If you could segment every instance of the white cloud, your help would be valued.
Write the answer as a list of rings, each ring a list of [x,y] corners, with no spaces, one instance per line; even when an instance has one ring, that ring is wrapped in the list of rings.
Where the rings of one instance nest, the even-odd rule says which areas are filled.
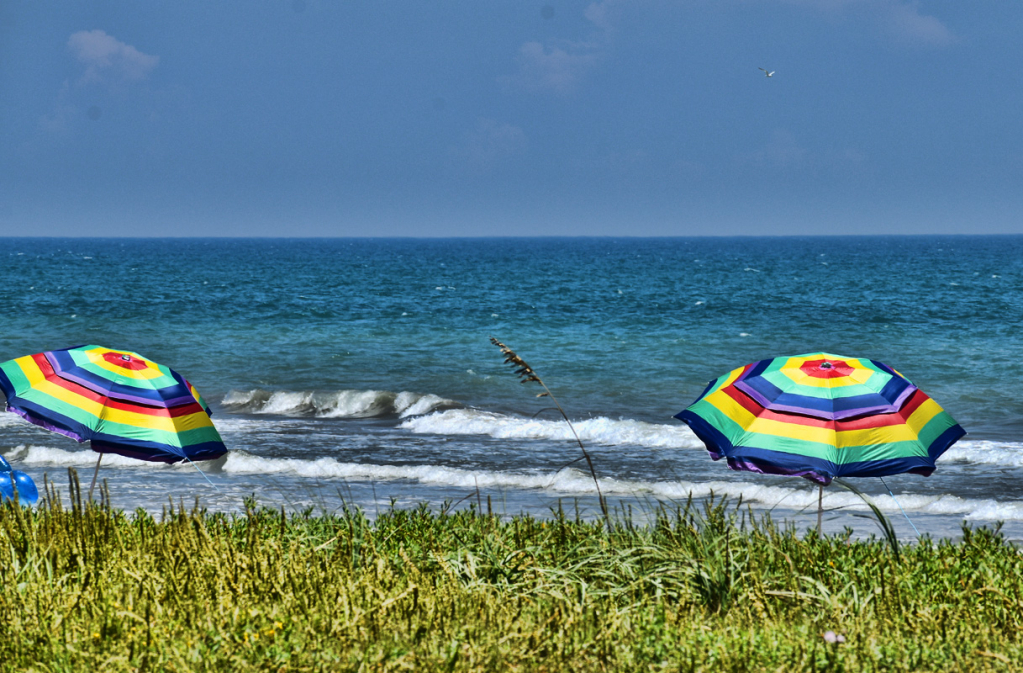
[[[517,59],[519,70],[515,75],[500,78],[501,82],[531,92],[547,90],[562,94],[568,93],[575,88],[581,76],[596,60],[596,54],[589,45],[568,45],[565,49],[556,46],[546,47],[538,42],[527,42],[520,47]]]
[[[925,46],[946,46],[953,43],[959,38],[936,17],[922,13],[918,1],[908,0],[784,0],[789,3],[810,6],[835,15],[853,12],[873,19],[881,29],[897,41],[909,44]]]
[[[39,119],[39,127],[49,134],[60,136],[70,132],[76,120],[88,119],[96,122],[103,116],[103,109],[95,103],[106,104],[102,94],[97,98],[97,91],[89,85],[101,85],[111,92],[121,93],[126,86],[146,79],[159,62],[159,57],[143,53],[134,47],[118,40],[102,30],[77,31],[68,38],[67,47],[69,51],[83,68],[82,73],[74,83],[66,79],[57,95],[53,111]]]
[[[584,11],[584,15],[589,21],[602,30],[611,30],[611,25],[609,15],[609,9],[611,0],[605,0],[601,2],[595,2],[589,5]]]
[[[956,41],[956,37],[937,17],[921,14],[917,4],[906,4],[896,3],[891,5],[889,9],[888,28],[897,39],[911,43],[932,46],[946,46]]]
[[[584,16],[596,28],[587,40],[580,41],[551,40],[545,43],[530,40],[521,46],[516,57],[518,73],[498,78],[499,82],[513,88],[533,92],[549,91],[561,94],[567,94],[576,88],[584,76],[599,60],[600,53],[604,50],[613,29],[612,11],[619,0],[603,0],[589,4],[584,11]]]
[[[75,32],[70,37],[67,44],[69,49],[79,62],[86,68],[78,82],[81,85],[97,82],[124,81],[128,82],[144,80],[159,62],[159,57],[142,53],[134,47],[120,41],[101,30]]]
[[[465,134],[461,144],[453,150],[453,154],[471,168],[478,170],[489,170],[501,162],[524,152],[528,144],[527,137],[521,128],[491,119],[481,117],[473,129]]]

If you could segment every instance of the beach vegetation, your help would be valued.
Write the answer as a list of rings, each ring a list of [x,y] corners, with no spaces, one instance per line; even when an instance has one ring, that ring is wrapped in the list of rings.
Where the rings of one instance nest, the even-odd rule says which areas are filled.
[[[963,528],[962,537],[903,544],[896,556],[885,538],[853,539],[850,531],[819,538],[738,504],[716,499],[652,505],[642,525],[624,516],[583,518],[555,505],[548,517],[500,516],[471,498],[462,508],[391,508],[372,518],[355,507],[317,513],[265,508],[250,498],[243,513],[230,514],[169,502],[161,515],[114,509],[105,493],[98,503],[84,499],[72,472],[69,493],[61,494],[48,482],[41,505],[30,509],[8,501],[0,509],[0,669],[24,671],[859,671],[1012,671],[1023,661],[1023,554],[994,528]]]

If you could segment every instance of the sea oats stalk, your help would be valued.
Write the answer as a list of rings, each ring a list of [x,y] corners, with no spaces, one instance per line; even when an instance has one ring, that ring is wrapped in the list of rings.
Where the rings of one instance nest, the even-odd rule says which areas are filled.
[[[602,493],[591,457],[563,408],[540,377],[536,373],[524,360],[505,344],[491,336],[490,342],[499,348],[505,357],[504,362],[517,368],[515,373],[523,384],[532,383],[537,383],[543,388],[544,392],[538,393],[536,397],[549,397],[568,425],[583,454],[594,482],[601,510],[609,527],[611,526],[611,520],[605,499]]]

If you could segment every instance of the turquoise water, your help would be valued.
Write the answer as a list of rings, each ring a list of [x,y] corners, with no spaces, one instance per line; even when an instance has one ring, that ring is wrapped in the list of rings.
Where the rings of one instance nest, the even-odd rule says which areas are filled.
[[[692,401],[712,377],[757,359],[820,350],[881,360],[898,369],[943,405],[971,433],[948,453],[930,479],[906,474],[888,480],[911,517],[934,534],[954,534],[964,517],[975,524],[1004,520],[1010,533],[1023,526],[1023,403],[1012,385],[1023,378],[1023,237],[861,237],[756,239],[196,240],[4,239],[0,245],[0,359],[90,342],[135,351],[183,372],[214,406],[215,421],[232,451],[226,459],[206,466],[216,491],[190,469],[111,459],[102,472],[120,506],[159,510],[168,497],[200,498],[210,508],[237,509],[245,495],[292,507],[334,508],[347,501],[368,508],[419,502],[482,502],[487,495],[501,512],[546,512],[560,500],[593,511],[593,483],[574,461],[580,456],[564,425],[513,376],[487,338],[497,336],[530,362],[557,395],[592,449],[604,488],[624,507],[718,492],[774,509],[801,525],[817,494],[799,479],[735,473],[709,459],[698,440],[671,416]],[[0,421],[0,449],[18,469],[66,483],[65,466],[91,471],[95,454],[6,414]],[[853,497],[830,488],[829,527],[859,526]],[[880,495],[877,479],[856,485]],[[888,496],[877,503],[898,513]]]

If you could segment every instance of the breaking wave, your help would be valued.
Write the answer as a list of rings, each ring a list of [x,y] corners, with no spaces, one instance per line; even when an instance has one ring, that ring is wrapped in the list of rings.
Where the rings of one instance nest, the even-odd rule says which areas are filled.
[[[538,490],[569,496],[594,496],[596,492],[592,478],[584,471],[568,468],[552,473],[519,473],[504,471],[472,470],[436,465],[387,465],[343,462],[327,457],[311,460],[259,457],[240,450],[229,454],[220,469],[229,474],[279,474],[315,479],[333,479],[367,481],[407,481],[425,485],[444,486],[467,489],[515,489]],[[791,510],[816,509],[817,488],[792,488],[747,482],[717,481],[702,482],[621,480],[612,478],[600,478],[600,488],[605,495],[650,498],[656,500],[683,500],[689,497],[704,498],[711,495],[726,496],[767,507],[779,507]],[[992,499],[972,499],[949,495],[904,494],[899,495],[898,503],[906,510],[932,515],[955,515],[970,519],[1001,520],[1023,520],[1023,502],[1005,502]],[[858,495],[832,488],[824,496],[824,506],[829,509],[868,510],[867,506]],[[889,496],[876,496],[875,503],[883,512],[899,513],[899,506]]]
[[[597,494],[589,473],[568,467],[555,472],[529,473],[495,470],[474,470],[438,465],[397,465],[343,462],[329,457],[310,459],[262,457],[235,449],[216,461],[202,463],[204,471],[236,477],[250,475],[291,477],[304,479],[410,483],[464,489],[498,490],[509,489],[542,491],[554,495],[591,497]],[[750,482],[717,480],[704,482],[627,480],[606,477],[599,480],[601,490],[607,496],[679,501],[691,497],[725,496],[758,506],[791,510],[814,510],[817,503],[817,490],[795,479],[787,480],[803,488],[759,484]],[[936,495],[900,493],[897,501],[906,511],[929,515],[954,516],[970,520],[1023,521],[1023,502],[965,498],[947,494]],[[5,452],[6,458],[21,466],[86,468],[95,465],[96,454],[89,450],[70,451],[46,446],[20,445]],[[868,508],[857,495],[831,487],[824,492],[825,509],[864,511]],[[171,465],[147,462],[108,454],[103,459],[103,468],[136,468],[168,470],[194,469],[186,463]],[[874,496],[875,505],[889,514],[899,514],[899,507],[890,496]]]
[[[447,407],[457,407],[459,403],[431,394],[422,394],[410,392],[393,392],[373,390],[344,390],[331,392],[291,391],[271,391],[255,389],[247,391],[231,391],[222,399],[222,404],[231,411],[248,413],[325,418],[367,418],[393,416],[404,418],[425,414]]]
[[[406,419],[399,427],[417,434],[462,435],[485,435],[501,439],[522,439],[575,440],[568,426],[563,420],[532,419],[467,408],[457,408]],[[598,418],[573,421],[573,425],[584,443],[610,446],[623,445],[672,449],[697,449],[705,446],[686,425],[680,422],[672,424],[657,424],[627,419]],[[1012,467],[1023,467],[1023,443],[986,440],[961,440],[948,450],[938,461],[939,469],[943,462]]]
[[[948,450],[938,461],[939,469],[942,462],[949,462],[1012,467],[1023,467],[1023,444],[1012,442],[1004,442],[984,440],[961,440]]]
[[[99,454],[89,449],[75,450],[66,450],[53,447],[32,445],[18,445],[3,454],[8,460],[28,466],[53,466],[83,468],[87,467],[91,468],[96,464]],[[163,468],[177,469],[184,466],[192,469],[187,462],[170,465],[160,462],[145,461],[109,453],[103,454],[102,467]],[[209,465],[208,461],[200,464]]]
[[[491,412],[463,408],[443,411],[406,420],[399,426],[414,433],[449,435],[486,435],[502,439],[524,439],[575,440],[565,421],[532,419],[504,415]],[[627,419],[616,420],[603,417],[572,421],[581,440],[588,443],[612,446],[617,445],[631,445],[652,448],[703,448],[703,444],[687,426],[681,423],[670,425],[655,424]]]
[[[23,418],[16,414],[11,412],[0,413],[0,428],[9,427],[14,427],[27,423]]]

